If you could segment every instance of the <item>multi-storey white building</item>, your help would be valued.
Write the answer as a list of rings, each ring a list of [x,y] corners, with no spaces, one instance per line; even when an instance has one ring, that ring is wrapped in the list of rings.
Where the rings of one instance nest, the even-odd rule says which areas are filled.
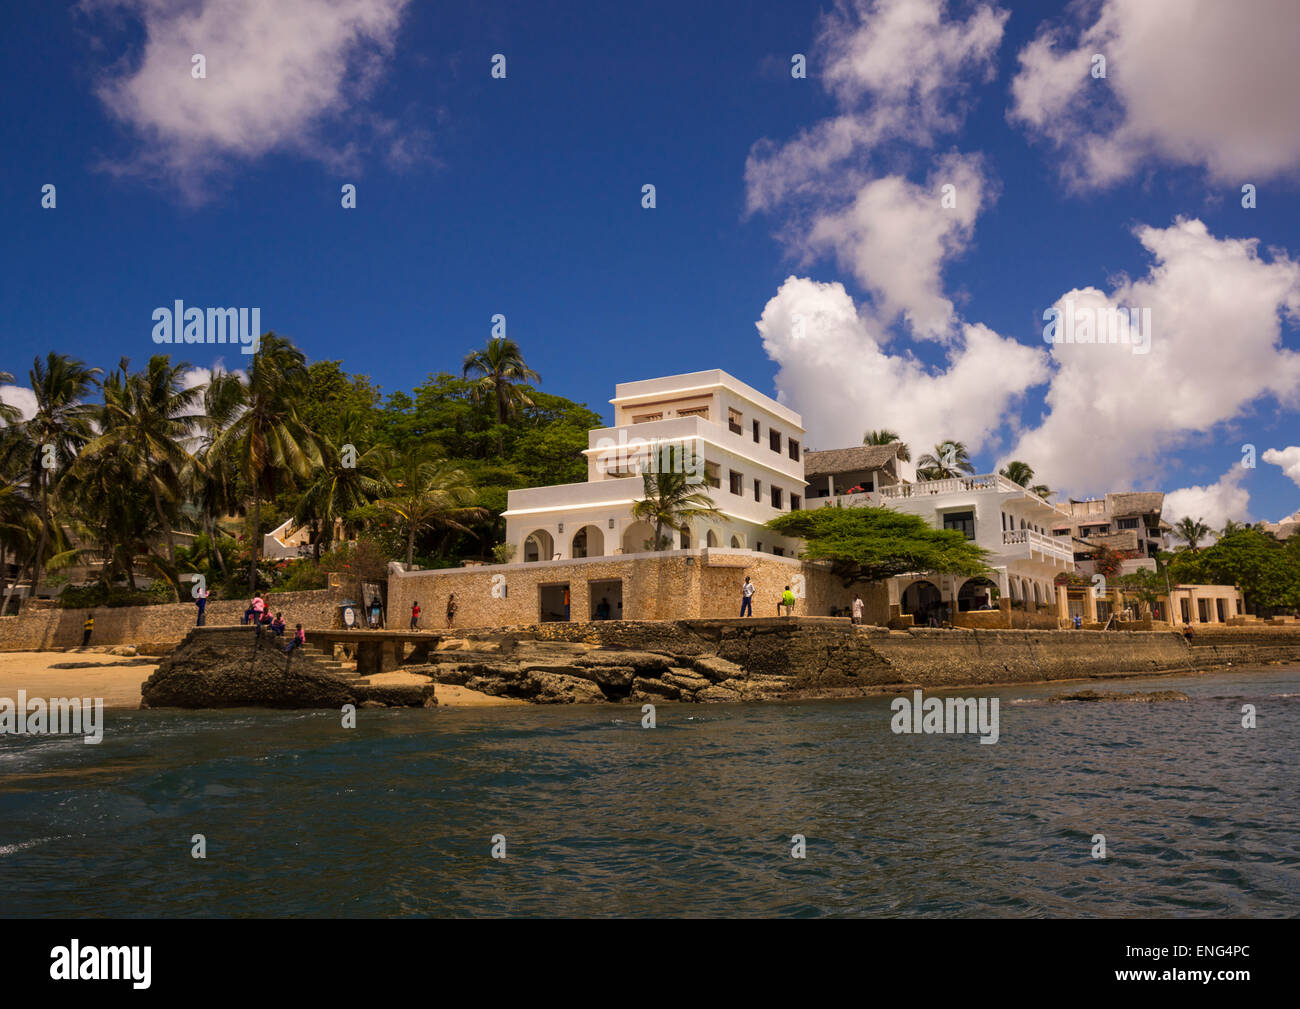
[[[617,385],[614,399],[614,426],[589,432],[588,482],[511,491],[506,512],[507,542],[516,547],[514,561],[531,561],[642,553],[653,549],[654,528],[632,518],[632,505],[643,496],[642,472],[652,467],[679,468],[708,493],[721,513],[720,521],[697,521],[687,534],[675,534],[671,549],[732,548],[793,556],[799,543],[764,529],[763,524],[780,513],[803,507],[805,490],[802,449],[804,432],[799,415],[719,369]]]
[[[995,594],[1031,609],[1056,604],[1055,574],[1075,568],[1070,540],[1051,535],[1066,513],[997,474],[916,483],[914,468],[897,458],[897,446],[862,446],[805,454],[801,416],[719,369],[617,385],[614,399],[615,426],[589,432],[587,483],[510,491],[506,514],[507,542],[516,546],[514,561],[539,561],[651,552],[654,532],[650,524],[632,519],[632,506],[643,494],[642,472],[650,466],[679,467],[692,474],[722,513],[719,522],[697,521],[687,534],[674,534],[669,549],[750,551],[794,557],[801,543],[765,530],[764,523],[784,511],[830,505],[883,505],[923,517],[935,527],[957,529],[989,552],[992,578],[969,579],[918,573],[889,580],[889,601],[922,622],[930,616],[992,604]]]

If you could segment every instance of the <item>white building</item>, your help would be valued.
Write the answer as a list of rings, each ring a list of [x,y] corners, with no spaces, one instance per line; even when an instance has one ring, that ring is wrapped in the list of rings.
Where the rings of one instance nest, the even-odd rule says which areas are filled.
[[[764,530],[763,524],[780,513],[804,507],[802,444],[804,433],[799,415],[722,371],[713,370],[617,385],[614,399],[614,426],[589,432],[588,482],[510,491],[508,497],[506,542],[515,546],[514,561],[529,561],[640,553],[651,549],[654,530],[647,522],[632,520],[632,506],[643,494],[642,472],[651,466],[683,468],[710,495],[723,517],[718,522],[698,521],[672,548],[732,548],[794,556],[799,542]]]
[[[698,521],[687,535],[674,534],[673,549],[733,549],[794,557],[801,543],[765,530],[764,523],[784,511],[828,505],[883,505],[923,517],[935,527],[958,529],[990,553],[991,578],[965,579],[919,573],[889,580],[890,602],[921,621],[940,608],[968,611],[999,596],[1033,609],[1056,604],[1055,574],[1075,569],[1070,541],[1050,534],[1066,513],[997,474],[916,483],[913,466],[897,457],[897,446],[863,446],[819,452],[804,452],[801,416],[719,369],[617,385],[614,399],[615,425],[589,432],[588,482],[510,491],[506,513],[507,542],[515,546],[514,561],[540,561],[650,552],[653,527],[632,517],[632,506],[644,493],[640,473],[650,466],[681,467],[696,476],[722,514],[720,522]]]

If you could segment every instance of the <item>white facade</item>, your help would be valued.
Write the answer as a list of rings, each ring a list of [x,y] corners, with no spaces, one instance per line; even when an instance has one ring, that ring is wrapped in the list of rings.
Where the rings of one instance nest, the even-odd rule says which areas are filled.
[[[799,542],[764,530],[763,524],[783,512],[803,507],[804,486],[802,458],[804,430],[799,415],[722,371],[714,370],[617,385],[614,399],[615,425],[589,432],[588,483],[510,491],[506,513],[507,542],[515,546],[515,561],[543,560],[645,552],[654,529],[632,519],[631,508],[643,492],[642,472],[652,466],[681,468],[692,475],[722,513],[721,521],[694,523],[685,541],[675,533],[673,547],[731,547],[794,556]]]

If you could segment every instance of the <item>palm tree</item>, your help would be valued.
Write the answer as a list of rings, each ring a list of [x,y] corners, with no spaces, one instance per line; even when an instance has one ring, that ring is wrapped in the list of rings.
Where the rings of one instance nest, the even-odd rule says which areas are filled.
[[[897,443],[899,447],[896,456],[903,461],[911,461],[910,447],[902,441],[899,435],[888,429],[868,430],[864,435],[863,440],[864,445],[882,446]]]
[[[1213,530],[1200,519],[1193,520],[1189,517],[1184,517],[1173,527],[1176,535],[1187,542],[1187,548],[1194,552],[1199,548],[1199,543],[1207,537],[1213,534]]]
[[[473,505],[477,492],[463,470],[456,468],[437,456],[428,453],[412,452],[402,458],[392,477],[393,493],[375,502],[376,506],[402,523],[407,533],[406,568],[413,566],[415,536],[421,531],[435,529],[460,531],[474,535],[468,524],[489,517],[489,509]]]
[[[168,355],[153,355],[142,372],[130,373],[128,358],[122,357],[118,370],[111,373],[104,384],[104,401],[100,423],[102,433],[83,448],[82,458],[92,459],[102,453],[110,453],[125,465],[130,480],[146,489],[166,543],[169,563],[175,567],[176,551],[173,532],[182,498],[181,474],[194,460],[184,446],[198,417],[190,412],[203,397],[200,387],[185,388],[181,379],[190,366],[187,362],[172,364]]]
[[[721,513],[706,491],[700,489],[700,485],[689,482],[686,472],[643,472],[643,498],[632,505],[632,517],[636,520],[643,520],[654,524],[655,534],[652,549],[657,551],[665,548],[665,528],[688,533],[692,520],[699,518],[714,522],[721,517]]]
[[[929,480],[952,478],[975,472],[967,448],[963,442],[951,440],[945,440],[934,447],[934,454],[927,453],[921,456],[917,463],[918,475]]]
[[[1043,499],[1047,500],[1056,493],[1055,491],[1045,484],[1036,484],[1028,488],[1030,492]]]
[[[1235,520],[1230,519],[1226,520],[1220,535],[1223,536],[1249,528],[1249,526]]]
[[[21,411],[13,405],[0,401],[0,424],[10,426],[21,422]],[[14,384],[15,379],[11,373],[0,371],[0,385]]]
[[[353,510],[368,505],[392,489],[385,473],[395,464],[391,450],[384,446],[374,446],[352,460],[344,458],[338,447],[328,440],[322,439],[323,465],[302,495],[295,513],[295,521],[312,526],[314,557],[319,561],[322,544],[332,541],[336,522],[342,520]]]
[[[1028,464],[1021,461],[1012,461],[999,471],[1000,475],[1025,488],[1029,488],[1034,476],[1034,470]]]
[[[221,518],[241,510],[243,503],[238,484],[238,468],[228,451],[216,451],[215,445],[222,434],[229,428],[245,409],[243,384],[238,377],[228,372],[214,370],[203,392],[203,413],[195,422],[197,444],[192,457],[193,463],[185,470],[184,481],[200,517],[200,524],[211,543],[211,552],[224,578],[229,576],[224,555],[220,547],[220,531],[217,524]]]
[[[472,393],[476,402],[490,396],[495,404],[496,424],[501,425],[516,415],[520,406],[533,406],[532,400],[515,384],[521,382],[538,382],[542,378],[524,362],[518,343],[506,338],[493,338],[484,349],[474,351],[467,355],[463,364],[463,377],[476,377]],[[503,436],[498,428],[498,452],[503,452]]]
[[[51,504],[52,495],[80,449],[93,437],[92,421],[97,411],[94,405],[83,402],[84,398],[96,385],[100,369],[87,367],[84,362],[51,351],[44,361],[37,357],[29,374],[29,382],[36,399],[36,409],[32,418],[21,424],[21,450],[26,459],[28,492],[36,502],[40,528],[37,544],[30,561],[31,581],[30,597],[36,596],[51,540],[59,537]]]
[[[214,441],[210,450],[221,456],[228,455],[249,486],[253,498],[251,559],[249,577],[249,592],[256,591],[262,544],[260,521],[262,497],[273,494],[282,475],[289,474],[304,478],[323,463],[316,437],[298,417],[298,404],[305,392],[307,377],[305,355],[288,341],[269,331],[263,337],[249,367],[247,379],[242,388],[244,409]]]

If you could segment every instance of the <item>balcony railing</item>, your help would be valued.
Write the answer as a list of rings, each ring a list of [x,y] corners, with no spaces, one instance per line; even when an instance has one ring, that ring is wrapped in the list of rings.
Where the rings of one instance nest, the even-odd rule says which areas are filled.
[[[1064,515],[1064,509],[1049,502],[1000,474],[992,473],[934,480],[924,480],[881,487],[876,491],[880,498],[887,501],[956,493],[986,493],[993,492],[1021,494],[1030,500],[1044,505]]]
[[[1029,529],[1007,530],[1002,532],[1002,541],[1004,545],[1028,545],[1031,550],[1037,549],[1040,553],[1049,554],[1064,559],[1073,560],[1073,553],[1068,539],[1052,537]]]

